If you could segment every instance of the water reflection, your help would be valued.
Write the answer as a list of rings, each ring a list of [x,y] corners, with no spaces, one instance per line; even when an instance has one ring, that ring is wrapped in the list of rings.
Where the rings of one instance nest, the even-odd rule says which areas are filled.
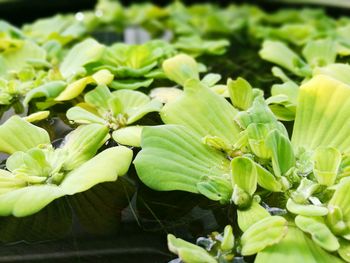
[[[6,244],[10,244],[22,241],[27,243],[42,242],[47,240],[58,239],[73,235],[76,237],[85,233],[94,234],[115,234],[119,228],[121,219],[121,212],[129,203],[129,198],[135,193],[135,186],[128,180],[120,177],[116,182],[99,184],[87,191],[72,196],[64,197],[56,200],[39,212],[31,216],[21,218],[17,218],[12,216],[0,218],[0,242]]]

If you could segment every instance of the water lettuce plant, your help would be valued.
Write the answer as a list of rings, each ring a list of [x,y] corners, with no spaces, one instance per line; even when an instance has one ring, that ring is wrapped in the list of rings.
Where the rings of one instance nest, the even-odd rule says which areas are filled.
[[[121,146],[106,149],[96,155],[99,149],[109,137],[107,128],[101,125],[93,124],[80,127],[70,133],[59,147],[55,148],[51,145],[48,133],[44,130],[31,124],[17,116],[13,116],[0,127],[0,151],[9,154],[5,168],[0,170],[0,216],[13,215],[19,217],[30,215],[40,210],[55,199],[67,195],[72,195],[86,190],[99,183],[109,181],[115,181],[117,177],[126,173],[132,158],[132,151],[125,147]]]
[[[341,262],[333,256],[323,251],[338,252],[339,256],[348,261],[345,251],[350,245],[348,240],[349,230],[348,213],[345,204],[349,187],[347,174],[350,145],[346,133],[348,120],[350,86],[326,75],[318,75],[300,87],[292,136],[290,140],[286,129],[276,118],[268,107],[260,92],[231,80],[227,83],[232,104],[213,92],[196,78],[195,73],[193,78],[189,77],[184,83],[184,93],[174,101],[167,104],[161,111],[161,117],[166,125],[145,128],[142,133],[142,150],[137,156],[134,162],[140,179],[151,188],[158,190],[179,190],[202,194],[213,200],[237,206],[237,222],[244,235],[238,237],[239,243],[231,253],[246,256],[257,254],[255,262],[266,262],[267,255],[278,258],[277,253],[282,252],[280,260],[287,260],[285,256],[294,263],[301,255],[311,261]],[[270,214],[260,203],[261,197],[269,194],[283,196],[281,201],[278,205],[285,217]],[[197,250],[181,252],[181,242],[178,248],[172,236],[169,236],[169,247],[172,251],[186,258],[185,262],[199,262]],[[173,68],[178,74],[186,77],[181,71],[186,65],[178,65]],[[296,257],[288,246],[295,248],[299,247]],[[219,260],[221,253],[214,254],[215,260]],[[240,88],[241,93],[236,92],[235,88]],[[202,262],[207,255],[204,252]],[[311,238],[304,234],[311,234]]]
[[[143,202],[142,191],[184,191],[189,192],[219,207],[220,213],[221,229],[197,240],[196,245],[168,234],[168,249],[179,257],[174,262],[279,262],[350,262],[350,213],[349,209],[350,141],[348,137],[350,102],[350,67],[347,63],[350,55],[350,18],[332,18],[320,9],[284,9],[270,13],[251,5],[219,7],[213,4],[196,4],[188,7],[178,1],[163,7],[148,3],[125,6],[116,1],[100,0],[94,10],[49,17],[18,28],[0,20],[0,114],[0,149],[3,153],[0,174],[0,216],[22,217],[36,213],[58,198],[69,195],[78,217],[90,214],[91,210],[79,206],[78,200],[97,193],[101,182],[114,181],[128,170],[133,156],[132,147],[141,147],[134,161],[137,176],[129,176],[126,180],[136,181],[138,201]],[[59,144],[55,139],[56,117],[60,117],[71,131]],[[106,214],[96,206],[108,226],[116,211],[105,202]],[[179,213],[180,202],[176,206],[168,205],[164,213],[172,209]],[[121,194],[98,197],[98,203]],[[129,42],[128,32],[135,33],[136,38]],[[152,215],[158,220],[150,207],[146,207]],[[158,207],[168,200],[157,201]],[[89,228],[95,228],[95,224],[88,222]],[[80,193],[92,188],[91,193]],[[131,197],[125,196],[126,203]],[[144,39],[137,36],[141,32]]]
[[[128,126],[137,121],[148,113],[160,110],[163,105],[162,103],[156,100],[152,100],[146,95],[138,91],[128,90],[120,90],[111,92],[106,85],[101,85],[89,92],[84,96],[85,102],[71,108],[67,112],[67,118],[75,123],[86,124],[95,123],[104,125],[113,131],[112,138],[119,143],[134,146],[140,146],[141,134],[142,126]]]

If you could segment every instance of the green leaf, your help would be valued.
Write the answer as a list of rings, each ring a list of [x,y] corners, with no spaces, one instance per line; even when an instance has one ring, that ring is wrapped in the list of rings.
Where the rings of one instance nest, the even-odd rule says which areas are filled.
[[[107,110],[108,108],[108,100],[110,99],[111,95],[111,93],[106,85],[98,85],[96,88],[91,91],[87,92],[84,97],[85,102],[89,103],[89,104],[93,105],[98,108]]]
[[[180,54],[165,60],[162,65],[164,72],[169,79],[172,80],[182,86],[184,86],[185,82],[190,79],[195,79],[199,80],[199,74],[197,62],[190,56],[184,54]]]
[[[292,143],[295,149],[303,147],[308,150],[314,150],[319,147],[334,147],[342,153],[350,152],[350,138],[347,132],[350,128],[350,122],[347,121],[350,111],[350,86],[347,85],[333,78],[323,75],[317,75],[309,81],[301,86],[298,101],[295,121],[292,138]]]
[[[345,83],[345,84],[350,85],[350,65],[348,64],[339,63],[335,63],[323,67],[319,67],[314,69],[313,74],[314,76],[319,75],[326,75],[333,78]]]
[[[48,133],[43,129],[35,126],[15,115],[9,119],[3,124],[0,127],[0,151],[6,153],[11,154],[17,151],[25,151],[43,144],[50,144],[50,139]]]
[[[32,99],[42,97],[50,98],[54,98],[58,96],[65,88],[68,85],[63,81],[51,81],[33,89],[28,92],[25,97],[23,101],[24,106],[25,105],[29,105],[28,104]]]
[[[232,187],[231,182],[229,182],[226,178],[216,177],[210,177],[198,183],[197,184],[197,189],[199,193],[214,201],[218,201],[221,203],[227,203],[230,198],[232,194]]]
[[[223,251],[231,251],[234,247],[235,239],[233,233],[232,227],[229,225],[227,225],[224,229],[223,238],[220,247]]]
[[[343,261],[333,255],[328,253],[318,246],[309,238],[301,231],[297,228],[290,225],[288,228],[288,233],[282,241],[275,245],[268,247],[262,251],[258,253],[258,254],[254,262],[257,263],[276,262],[293,263],[297,262],[310,263],[340,263]]]
[[[17,217],[21,217],[30,215],[35,213],[39,211],[55,199],[65,195],[63,189],[57,186],[53,185],[32,185],[12,191],[10,191],[4,194],[0,195],[0,215],[3,216],[13,215]]]
[[[139,147],[141,146],[141,135],[143,127],[141,126],[128,126],[130,127],[126,127],[115,130],[112,134],[112,137],[117,143],[130,146]]]
[[[302,51],[303,55],[307,61],[309,65],[313,67],[318,66],[325,66],[327,65],[335,62],[337,54],[337,50],[336,43],[333,39],[317,39],[319,40],[314,40],[308,41]]]
[[[98,60],[102,55],[104,51],[105,47],[97,42],[96,40],[89,38],[75,45],[67,54],[64,58],[59,68],[62,75],[65,79],[71,78],[84,71],[83,66],[91,62]]]
[[[263,187],[263,188],[273,192],[281,192],[282,190],[282,185],[280,181],[278,181],[274,175],[260,165],[256,163],[255,163],[257,174],[257,181],[259,186]]]
[[[283,217],[277,216],[270,216],[262,219],[257,222],[249,227],[243,234],[241,238],[241,243],[242,247],[241,254],[245,256],[256,254],[265,248],[271,246],[280,242],[284,238],[287,233],[288,229],[288,223]]]
[[[65,150],[67,154],[66,160],[64,165],[65,169],[69,171],[77,167],[94,156],[99,148],[106,142],[109,137],[109,129],[105,126],[98,124],[91,124],[80,126],[68,135],[65,139],[64,144],[61,148]]]
[[[324,249],[330,251],[334,251],[338,250],[339,246],[339,243],[337,239],[332,233],[329,229],[324,222],[322,218],[310,217],[298,215],[295,219],[295,222],[298,227],[305,232],[309,233],[310,234],[313,241],[318,245]]]
[[[60,187],[64,190],[65,194],[71,195],[76,193],[85,191],[89,189],[95,185],[104,182],[111,182],[116,180],[120,176],[124,175],[128,171],[133,155],[133,151],[123,146],[119,146],[106,149],[88,161],[84,163],[79,167],[68,174],[61,184]]]
[[[48,118],[50,114],[50,111],[40,111],[33,113],[23,118],[27,121],[31,123],[43,120]]]
[[[137,156],[134,162],[139,178],[148,186],[153,189],[163,191],[176,190],[180,190],[198,193],[197,184],[211,178],[219,177],[224,178],[224,176],[229,174],[229,162],[223,154],[208,146],[201,143],[201,138],[190,130],[182,126],[176,125],[164,125],[166,126],[144,127],[142,134],[142,149]]]
[[[279,177],[286,174],[289,169],[295,165],[295,158],[292,146],[289,139],[276,130],[271,131],[266,139],[266,145],[270,150],[271,152],[273,169],[275,173],[275,175]]]
[[[329,147],[327,148],[317,148],[314,154],[314,174],[317,180],[320,184],[328,186],[332,186],[336,179],[341,162],[341,154],[338,150],[334,148]]]
[[[93,83],[94,83],[94,79],[90,76],[88,76],[80,79],[69,84],[55,99],[55,101],[65,101],[73,99],[83,92],[87,85]]]
[[[236,116],[237,110],[230,105],[224,98],[214,93],[208,88],[204,86],[197,80],[186,81],[184,93],[172,102],[165,105],[161,111],[162,120],[167,124],[179,124],[189,128],[196,132],[199,135],[203,137],[207,135],[220,137],[233,144],[239,137],[240,130],[233,120]]]
[[[293,51],[285,44],[283,42],[277,41],[265,40],[263,43],[262,48],[259,53],[260,57],[263,59],[276,64],[287,69],[293,73],[298,76],[306,76],[311,75],[310,70],[305,62]]]
[[[247,192],[249,195],[253,195],[255,192],[257,188],[257,175],[256,168],[253,161],[251,159],[244,157],[237,157],[233,159],[232,158],[231,164],[232,182],[233,188],[236,183],[242,190],[243,190]]]
[[[328,214],[328,210],[326,207],[309,204],[299,204],[295,202],[290,198],[289,198],[286,205],[286,208],[292,213],[305,216],[324,216]]]
[[[349,193],[350,189],[350,180],[343,179],[339,184],[336,190],[328,204],[329,207],[339,207],[343,216],[343,221],[347,223],[348,224],[350,224],[350,205],[349,207],[350,197]]]
[[[152,89],[150,93],[150,97],[159,101],[165,104],[166,103],[171,102],[178,98],[182,93],[183,91],[177,88],[165,87],[167,88],[158,88]]]
[[[237,220],[239,228],[244,232],[251,226],[263,219],[270,216],[269,212],[260,205],[257,201],[253,200],[250,207],[246,209],[243,210],[239,209],[237,211]]]
[[[110,71],[106,69],[102,69],[93,74],[92,77],[97,85],[106,85],[110,84],[113,81],[114,77],[114,76]]]
[[[10,172],[9,171],[0,169],[0,195],[26,186],[27,184],[27,182],[19,178],[18,178]]]
[[[120,100],[122,109],[123,109],[123,113],[127,113],[127,124],[130,124],[140,119],[148,113],[160,110],[162,106],[161,102],[155,100],[151,101],[149,97],[141,92],[128,90],[121,90],[111,93]]]
[[[154,79],[117,79],[119,80],[115,80],[110,83],[109,87],[113,89],[122,89],[135,90],[143,87],[146,88],[150,86],[152,84],[153,80]]]
[[[29,40],[25,40],[22,46],[18,49],[10,50],[3,52],[0,56],[0,61],[4,64],[0,67],[5,70],[0,70],[0,76],[4,76],[12,72],[18,72],[24,67],[28,65],[29,60],[34,59],[46,60],[46,51],[41,47],[36,44],[36,43]]]
[[[340,243],[340,247],[338,251],[338,253],[341,257],[343,259],[347,262],[350,262],[350,243],[349,241],[341,240]]]
[[[168,242],[168,247],[170,251],[178,255],[181,260],[186,263],[217,263],[217,260],[216,260],[211,256],[209,254],[206,250],[201,247],[195,245],[181,239],[177,238],[173,235],[172,234],[168,234],[167,238]]]
[[[251,106],[253,102],[253,90],[250,84],[244,79],[239,77],[234,81],[230,79],[228,79],[227,85],[229,92],[231,101],[234,106],[242,110],[246,110],[251,107]]]
[[[269,130],[269,125],[268,125],[261,123],[253,123],[249,124],[246,130],[247,131],[248,141],[250,147],[253,153],[260,158],[266,159],[270,159],[271,155],[270,151],[266,145],[266,140]]]
[[[85,124],[96,123],[103,125],[105,124],[105,123],[104,119],[101,118],[95,114],[79,106],[76,106],[71,108],[67,111],[66,115],[68,119],[77,123]]]

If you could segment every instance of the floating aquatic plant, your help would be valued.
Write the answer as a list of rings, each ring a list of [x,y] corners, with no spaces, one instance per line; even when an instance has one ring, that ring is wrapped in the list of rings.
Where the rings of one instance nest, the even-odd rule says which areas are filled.
[[[111,92],[106,85],[101,85],[89,92],[84,97],[86,101],[72,108],[67,111],[67,118],[72,121],[82,124],[97,123],[107,127],[113,131],[112,138],[122,144],[133,146],[140,146],[141,134],[142,126],[128,126],[137,121],[148,113],[160,110],[163,104],[156,100],[152,100],[146,95],[138,91],[126,90],[120,90]]]
[[[80,127],[70,133],[60,147],[55,148],[51,145],[48,133],[44,130],[31,124],[17,116],[13,116],[0,127],[0,151],[10,154],[6,162],[6,169],[0,170],[0,216],[12,215],[19,217],[30,215],[40,210],[55,199],[67,195],[71,195],[84,191],[101,182],[114,181],[117,177],[126,173],[132,158],[132,151],[122,146],[114,147],[104,150],[96,155],[97,151],[109,137],[107,128],[101,125],[93,124]]]
[[[142,149],[134,161],[140,179],[151,188],[158,190],[180,190],[203,194],[211,200],[234,204],[237,208],[237,221],[244,234],[238,238],[240,242],[233,254],[248,255],[258,254],[256,262],[263,262],[265,248],[272,247],[266,251],[278,251],[279,246],[299,246],[303,248],[295,258],[287,249],[283,249],[283,256],[287,255],[293,263],[309,245],[315,250],[339,251],[339,255],[346,258],[344,250],[340,250],[340,242],[345,247],[350,245],[347,240],[349,232],[345,202],[349,184],[342,171],[347,169],[347,155],[350,148],[346,133],[350,87],[328,76],[318,75],[301,87],[297,105],[295,123],[291,141],[286,130],[269,109],[260,92],[245,86],[242,90],[244,96],[235,92],[235,86],[228,82],[228,89],[232,88],[231,101],[245,110],[239,110],[197,80],[189,77],[184,84],[184,93],[179,98],[165,106],[161,111],[162,119],[166,125],[155,127],[148,127],[143,130],[141,143]],[[288,212],[288,217],[272,216],[261,206],[257,188],[263,193],[283,193],[287,201],[280,204],[282,209]],[[338,260],[325,252],[318,254],[307,250],[306,257],[312,262],[322,257],[325,262],[334,262]],[[196,258],[197,252],[193,252],[170,249],[183,257],[190,258],[193,254],[193,262],[199,262]],[[181,76],[181,69],[186,66],[179,65],[177,73]],[[290,229],[298,235],[287,234]],[[214,258],[218,261],[219,253]],[[305,234],[312,235],[310,239]]]

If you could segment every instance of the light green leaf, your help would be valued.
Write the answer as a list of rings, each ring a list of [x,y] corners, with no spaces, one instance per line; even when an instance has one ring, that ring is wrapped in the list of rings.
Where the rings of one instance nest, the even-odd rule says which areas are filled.
[[[162,120],[167,124],[178,124],[183,125],[191,129],[201,136],[203,137],[207,135],[220,137],[233,144],[239,137],[240,130],[233,120],[236,116],[237,110],[230,105],[224,98],[214,93],[208,88],[204,86],[197,80],[186,81],[184,93],[172,102],[165,105],[161,111]]]
[[[254,262],[257,263],[275,262],[294,263],[298,262],[309,263],[339,263],[344,262],[333,255],[328,253],[318,246],[309,238],[301,231],[297,228],[290,225],[288,228],[288,233],[282,241],[275,245],[268,247],[262,251],[258,253],[258,254]]]
[[[266,145],[266,140],[269,130],[269,125],[268,125],[261,123],[253,123],[249,124],[246,130],[247,131],[248,141],[250,147],[253,153],[260,158],[267,159],[271,158],[271,154],[269,150]]]
[[[89,38],[75,45],[68,53],[63,60],[59,68],[62,75],[66,80],[84,71],[83,66],[91,62],[98,60],[102,55],[105,49],[105,47],[97,42],[96,40]]]
[[[123,146],[119,146],[106,149],[88,161],[84,163],[79,167],[68,174],[61,184],[60,187],[64,190],[65,194],[71,195],[76,193],[85,191],[89,189],[95,185],[104,182],[111,182],[116,180],[118,176],[124,175],[128,171],[133,155],[133,151]]]
[[[32,185],[12,191],[10,191],[4,194],[0,195],[0,215],[3,216],[13,215],[17,217],[21,217],[33,214],[39,211],[55,199],[65,195],[63,189],[57,186],[53,185]]]
[[[257,186],[257,175],[256,168],[253,161],[251,159],[244,157],[237,157],[233,159],[232,158],[231,164],[232,182],[233,188],[236,183],[242,190],[243,190],[247,192],[249,195],[253,195],[255,193]]]
[[[165,60],[162,65],[164,72],[169,79],[172,80],[182,86],[184,86],[185,82],[190,79],[194,79],[199,80],[199,75],[197,62],[190,56],[184,54],[180,54]]]
[[[256,163],[255,163],[257,174],[257,179],[258,185],[259,185],[265,189],[266,189],[273,192],[278,192],[282,191],[282,186],[281,182],[278,181],[274,175],[260,165]]]
[[[256,254],[265,248],[271,246],[280,242],[284,238],[287,233],[288,229],[288,223],[283,217],[277,216],[270,216],[262,219],[257,222],[249,227],[243,234],[241,238],[241,243],[242,247],[241,254],[245,256]]]
[[[340,243],[340,247],[338,251],[338,253],[341,257],[343,259],[347,262],[350,262],[350,243],[349,241],[341,240]]]
[[[95,114],[79,106],[76,106],[71,108],[67,111],[66,115],[68,119],[77,123],[85,124],[96,123],[103,125],[105,124],[105,120],[101,118]]]
[[[42,144],[50,144],[50,139],[48,133],[43,129],[35,126],[26,121],[19,117],[20,116],[15,115],[9,119],[3,124],[0,127],[0,151],[6,153],[11,154],[17,151],[25,151],[32,148],[36,147]]]
[[[326,250],[330,251],[334,251],[338,250],[339,246],[339,243],[337,239],[332,233],[329,229],[324,222],[322,218],[312,217],[310,217],[298,215],[295,219],[295,222],[298,227],[305,232],[309,233],[310,234],[313,241],[321,247]]]
[[[77,167],[94,156],[99,148],[106,142],[109,137],[109,129],[105,126],[98,124],[90,124],[86,125],[80,126],[68,135],[65,139],[64,144],[61,148],[65,150],[68,154],[64,165],[65,169],[69,171]]]
[[[25,105],[29,105],[28,104],[32,99],[42,97],[50,98],[54,98],[58,96],[65,88],[68,85],[63,81],[53,81],[44,84],[29,91],[26,95],[23,101],[24,106]]]
[[[112,135],[113,138],[117,143],[130,146],[140,147],[141,145],[141,135],[143,127],[141,126],[128,126],[130,127],[126,127],[115,130]]]
[[[343,179],[339,184],[336,190],[328,204],[329,207],[339,207],[343,216],[343,221],[347,223],[348,224],[350,224],[350,205],[349,207],[350,199],[350,194],[349,196],[350,188],[350,180]]]
[[[150,97],[159,101],[165,104],[173,101],[179,97],[182,93],[183,91],[177,88],[167,87],[165,88],[158,88],[152,89],[150,93]]]
[[[244,232],[251,226],[253,225],[264,218],[270,216],[269,212],[260,205],[257,201],[253,200],[250,207],[244,210],[238,209],[237,212],[237,220],[239,228]]]
[[[94,79],[90,76],[88,76],[80,79],[69,84],[55,99],[55,101],[65,101],[73,99],[83,92],[87,85],[93,83],[94,83]]]
[[[223,154],[212,148],[201,143],[201,138],[190,130],[182,126],[176,125],[164,125],[166,126],[144,127],[142,134],[142,149],[137,156],[134,162],[140,179],[148,186],[156,190],[166,191],[171,190],[180,190],[198,193],[197,184],[211,178],[228,176],[230,163]]]
[[[167,238],[168,242],[168,247],[170,251],[178,255],[181,260],[186,263],[217,263],[217,261],[211,256],[209,254],[206,250],[201,247],[195,245],[176,237],[172,234],[168,234]]]
[[[234,247],[235,243],[235,239],[233,234],[233,230],[231,226],[229,225],[227,225],[224,229],[223,238],[220,247],[223,251],[231,251]]]
[[[289,198],[286,205],[286,208],[292,213],[305,216],[324,216],[328,214],[328,210],[326,207],[309,204],[299,204],[295,202],[290,198]]]
[[[287,69],[293,73],[298,76],[307,76],[311,74],[311,72],[306,63],[293,51],[285,44],[283,42],[277,41],[265,40],[263,43],[262,48],[259,53],[260,57],[263,59],[276,64]]]
[[[199,193],[214,201],[218,201],[223,204],[228,202],[228,200],[230,200],[232,193],[232,187],[231,183],[228,179],[220,177],[210,177],[202,181],[197,183],[197,189]]]
[[[319,67],[315,68],[313,72],[313,76],[320,75],[326,75],[333,78],[345,83],[345,84],[350,85],[350,65],[348,64],[339,63],[335,63],[323,67]]]
[[[85,102],[97,107],[98,108],[107,110],[108,108],[108,101],[112,95],[110,91],[106,85],[98,85],[96,88],[91,91],[87,92],[84,97]]]
[[[23,118],[27,121],[33,123],[31,122],[35,122],[43,120],[49,117],[50,113],[50,111],[40,111],[33,113]]]
[[[292,138],[292,143],[295,149],[303,147],[308,150],[313,150],[319,147],[334,147],[342,153],[346,153],[350,152],[350,138],[347,132],[350,128],[350,121],[347,122],[350,111],[350,86],[325,75],[317,75],[309,81],[301,86],[298,101],[295,121]]]
[[[329,147],[327,148],[317,148],[314,154],[314,174],[318,182],[323,185],[329,186],[333,185],[337,176],[338,172],[341,162],[341,154],[338,150],[334,148]]]
[[[8,192],[24,187],[27,185],[27,182],[23,180],[18,178],[10,172],[6,170],[0,169],[0,196]]]
[[[146,88],[150,86],[152,84],[153,80],[154,79],[120,79],[112,81],[109,87],[113,89],[122,89],[135,90],[143,87]]]
[[[242,110],[246,110],[251,107],[251,106],[253,102],[253,90],[250,84],[244,79],[239,77],[234,81],[230,79],[228,79],[227,85],[229,92],[231,101],[234,106]]]
[[[102,69],[93,74],[92,77],[97,85],[106,85],[110,84],[113,81],[114,77],[114,76],[110,71],[106,69]]]
[[[0,69],[0,76],[3,76],[12,72],[13,71],[18,72],[24,67],[28,64],[29,60],[34,59],[46,60],[46,51],[41,47],[36,44],[36,43],[29,40],[25,40],[22,46],[18,49],[10,50],[3,52],[0,56],[0,60],[4,64],[0,67],[5,69],[3,70]]]
[[[127,124],[129,124],[133,123],[137,121],[147,114],[151,112],[156,112],[160,111],[163,106],[164,105],[160,102],[156,100],[153,100],[148,103],[144,105],[134,109],[125,109],[126,111],[127,116],[128,114]]]
[[[319,40],[314,40],[308,41],[302,51],[303,55],[307,61],[309,65],[313,67],[318,66],[325,66],[329,64],[334,63],[336,58],[337,54],[336,42],[332,39],[317,39]]]
[[[271,131],[266,139],[266,146],[269,148],[271,152],[273,169],[275,173],[275,175],[279,177],[286,174],[289,169],[295,165],[295,158],[292,146],[289,139],[276,130]]]

